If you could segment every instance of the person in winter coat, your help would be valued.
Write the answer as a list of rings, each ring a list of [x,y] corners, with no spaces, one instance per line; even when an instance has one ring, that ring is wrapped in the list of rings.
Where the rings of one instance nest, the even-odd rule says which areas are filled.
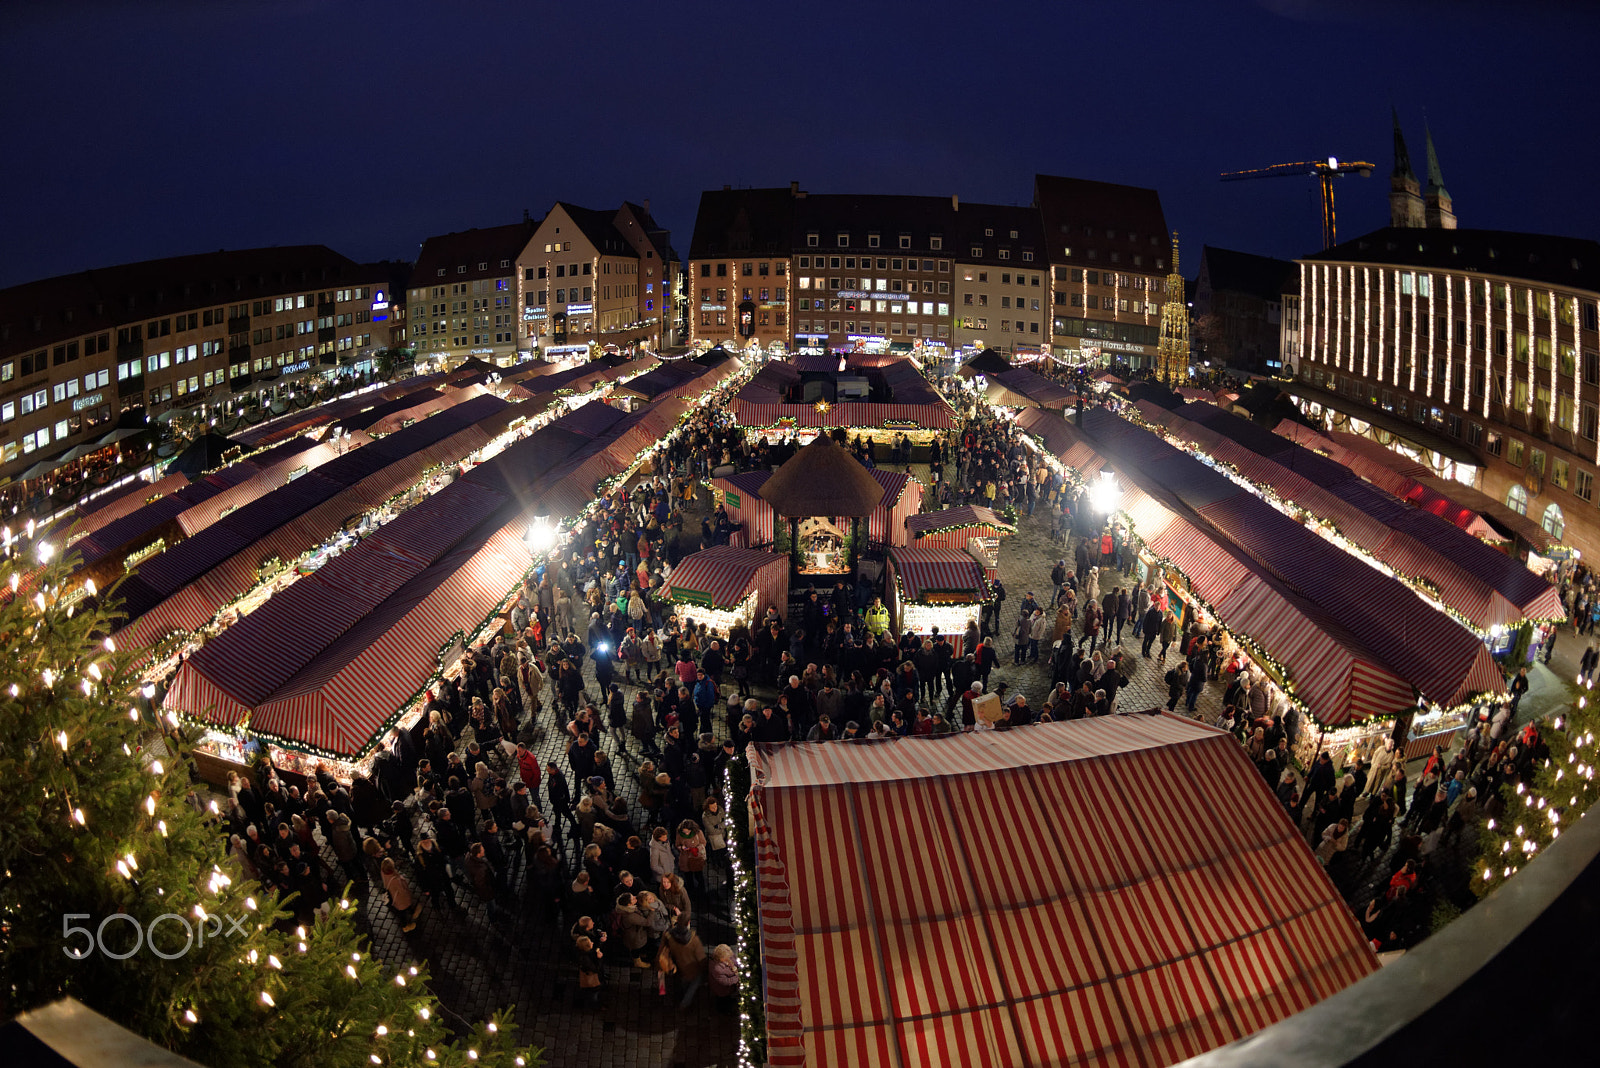
[[[1042,609],[1035,609],[1030,623],[1029,644],[1029,663],[1038,663],[1040,643],[1048,639],[1050,632],[1051,621],[1046,617]]]
[[[676,874],[676,859],[667,829],[663,827],[655,827],[649,846],[650,862],[651,871],[657,881],[664,875]]]
[[[725,944],[720,944],[711,950],[709,961],[709,988],[719,1012],[732,1013],[739,986],[739,974],[732,948]]]
[[[417,905],[409,884],[399,872],[392,858],[384,858],[380,869],[382,881],[391,906],[402,925],[402,931],[409,932],[416,928],[415,915]]]
[[[1324,831],[1315,852],[1318,861],[1326,868],[1334,856],[1348,847],[1349,820],[1341,819],[1336,823],[1330,824]]]
[[[1161,650],[1159,659],[1165,659],[1169,647],[1179,639],[1180,629],[1176,613],[1167,612],[1160,625],[1160,634]]]
[[[673,909],[674,922],[663,942],[668,953],[674,973],[678,976],[683,993],[679,1003],[679,1010],[687,1009],[692,1003],[693,998],[706,976],[706,950],[690,924],[687,912],[680,913]]]
[[[674,847],[678,869],[682,872],[690,892],[703,899],[707,893],[706,873],[708,841],[700,826],[692,820],[686,818],[678,826]]]
[[[1166,708],[1170,711],[1175,710],[1177,704],[1186,691],[1189,680],[1189,670],[1187,662],[1180,662],[1176,667],[1168,671],[1165,678],[1168,687],[1169,699]]]
[[[647,918],[638,910],[635,894],[623,893],[617,896],[613,919],[618,939],[633,965],[640,968],[647,968],[651,966],[643,957],[651,937]]]

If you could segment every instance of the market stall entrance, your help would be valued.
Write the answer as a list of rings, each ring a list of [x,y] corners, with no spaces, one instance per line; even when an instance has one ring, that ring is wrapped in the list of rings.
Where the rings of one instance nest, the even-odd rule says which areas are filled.
[[[775,471],[761,486],[760,495],[787,526],[787,548],[795,575],[833,577],[854,574],[862,540],[861,520],[873,515],[884,497],[885,489],[854,456],[825,435],[819,435]],[[837,521],[849,519],[848,536]]]

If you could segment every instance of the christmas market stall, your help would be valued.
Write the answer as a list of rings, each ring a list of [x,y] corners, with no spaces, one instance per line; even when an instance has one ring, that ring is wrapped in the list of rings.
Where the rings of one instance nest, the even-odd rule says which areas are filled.
[[[920,636],[929,636],[936,628],[941,634],[950,636],[957,657],[971,651],[963,648],[967,623],[979,621],[982,609],[992,601],[993,594],[983,565],[965,550],[939,547],[902,547],[889,549],[887,566],[888,607],[897,632],[909,631]]]
[[[811,576],[836,576],[854,573],[863,538],[860,520],[868,518],[882,503],[885,489],[857,459],[826,435],[819,435],[778,468],[761,487],[761,496],[773,510],[776,518],[787,522],[785,547],[790,554],[796,574]],[[848,528],[840,523],[848,519]]]
[[[672,571],[662,592],[678,617],[707,625],[712,632],[726,637],[734,626],[750,627],[770,605],[782,615],[787,611],[789,582],[789,560],[781,554],[726,546],[717,546],[688,555]]]
[[[220,608],[261,581],[264,572],[280,568],[342,534],[347,521],[416,484],[430,467],[458,461],[490,440],[478,425],[508,406],[498,398],[486,395],[340,456],[235,511],[189,539],[146,560],[119,589],[125,621],[119,639],[148,646],[173,633],[194,631],[211,620]]]
[[[987,375],[986,397],[989,403],[1011,408],[1029,407],[1059,410],[1075,406],[1077,397],[1076,391],[1061,383],[1043,376],[1028,368],[1015,368],[1007,371]]]
[[[1197,402],[1170,412],[1141,401],[1137,406],[1142,415],[1165,428],[1166,432],[1260,492],[1294,509],[1320,533],[1392,573],[1486,639],[1491,628],[1512,628],[1527,618],[1541,624],[1565,617],[1555,588],[1525,566],[1433,512],[1404,501],[1361,478],[1348,467],[1216,406]]]
[[[987,576],[991,581],[997,577],[998,555],[1001,539],[1016,534],[1016,527],[1002,519],[991,508],[969,505],[956,508],[907,516],[905,521],[906,539],[904,543],[914,547],[935,547],[965,550],[983,565]]]
[[[773,509],[760,495],[761,489],[773,473],[765,469],[735,473],[710,479],[711,509],[723,508],[736,528],[732,535],[732,544],[748,548],[765,547],[774,544],[775,528]]]
[[[832,370],[805,371],[782,361],[767,364],[736,392],[729,408],[750,442],[765,436],[783,439],[792,435],[803,444],[821,431],[841,429],[851,436],[888,444],[903,436],[916,445],[926,445],[959,423],[953,410],[910,360],[898,359],[880,367],[855,364],[841,356]]]
[[[1099,717],[1005,731],[901,738],[871,744],[797,743],[749,748],[759,917],[741,937],[740,960],[761,953],[761,987],[747,974],[746,1006],[763,1017],[740,1055],[779,1068],[843,1065],[1169,1065],[1240,1039],[1329,997],[1377,970],[1379,963],[1347,905],[1242,749],[1228,734],[1183,718],[1161,714]],[[1017,804],[1018,783],[1050,804]],[[1094,819],[1062,819],[1060,812],[1093,812]]]
[[[883,497],[868,519],[868,542],[880,545],[905,545],[907,541],[906,521],[920,511],[925,489],[921,481],[909,473],[891,471],[885,468],[873,468],[868,472],[883,488]]]

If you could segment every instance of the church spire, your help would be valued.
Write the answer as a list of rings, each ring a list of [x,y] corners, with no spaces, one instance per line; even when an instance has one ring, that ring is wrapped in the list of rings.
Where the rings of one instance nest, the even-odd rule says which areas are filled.
[[[1424,197],[1425,207],[1425,224],[1427,228],[1455,229],[1457,225],[1452,198],[1444,187],[1430,128],[1425,126],[1425,144],[1428,179]]]
[[[1441,172],[1431,134],[1431,129],[1425,125],[1425,146],[1428,178],[1427,191],[1430,195],[1448,195],[1443,186]]]
[[[1393,178],[1398,178],[1415,180],[1415,176],[1410,163],[1408,152],[1398,118],[1397,110],[1392,106],[1394,159]]]

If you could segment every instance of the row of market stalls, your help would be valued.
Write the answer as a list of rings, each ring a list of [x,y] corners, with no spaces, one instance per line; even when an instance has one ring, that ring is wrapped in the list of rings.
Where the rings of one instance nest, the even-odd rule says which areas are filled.
[[[1183,622],[1219,623],[1280,700],[1298,705],[1324,728],[1352,728],[1327,740],[1344,757],[1352,746],[1374,746],[1400,715],[1410,716],[1425,702],[1429,713],[1415,716],[1413,730],[1418,736],[1459,727],[1478,696],[1503,692],[1503,678],[1487,647],[1470,631],[1394,577],[1366,563],[1232,479],[1128,420],[1102,410],[1086,412],[1086,433],[1055,414],[1036,410],[1020,412],[1017,423],[1043,441],[1059,463],[1120,482],[1121,498],[1115,508],[1141,543],[1140,574]],[[1305,730],[1298,755],[1306,759],[1325,738]]]
[[[1557,589],[1519,562],[1427,508],[1416,507],[1358,476],[1351,468],[1207,402],[1192,402],[1172,412],[1145,400],[1135,406],[1146,419],[1220,464],[1230,465],[1240,477],[1308,515],[1354,551],[1379,562],[1446,607],[1483,637],[1531,619],[1544,623],[1564,617]]]
[[[1449,521],[1477,537],[1493,541],[1522,543],[1536,553],[1547,554],[1555,541],[1539,523],[1481,491],[1453,479],[1441,478],[1430,468],[1374,440],[1344,431],[1320,431],[1286,418],[1279,423],[1274,432],[1334,460],[1395,497]]]
[[[819,431],[838,429],[874,441],[890,441],[903,435],[919,446],[959,424],[955,412],[911,360],[898,359],[879,364],[843,357],[827,359],[834,366],[809,371],[793,363],[775,362],[767,364],[737,392],[728,406],[736,421],[751,440],[768,435],[795,435],[803,444]]]
[[[284,748],[277,756],[293,768],[304,754],[352,763],[367,754],[402,717],[417,718],[428,681],[455,667],[450,652],[496,621],[534,560],[529,521],[537,515],[575,516],[594,503],[598,486],[638,464],[642,440],[658,441],[690,407],[683,400],[666,400],[631,414],[601,402],[587,404],[535,431],[356,543],[201,646],[183,663],[165,697],[166,707],[205,719],[221,728],[207,737],[207,746],[220,756],[238,755],[243,730]]]
[[[805,743],[751,747],[750,815],[754,828],[767,1063],[777,1068],[832,1065],[1168,1065],[1234,1041],[1307,1008],[1377,970],[1378,963],[1342,898],[1241,748],[1227,733],[1168,714],[1125,714],[991,732],[861,743]]]

